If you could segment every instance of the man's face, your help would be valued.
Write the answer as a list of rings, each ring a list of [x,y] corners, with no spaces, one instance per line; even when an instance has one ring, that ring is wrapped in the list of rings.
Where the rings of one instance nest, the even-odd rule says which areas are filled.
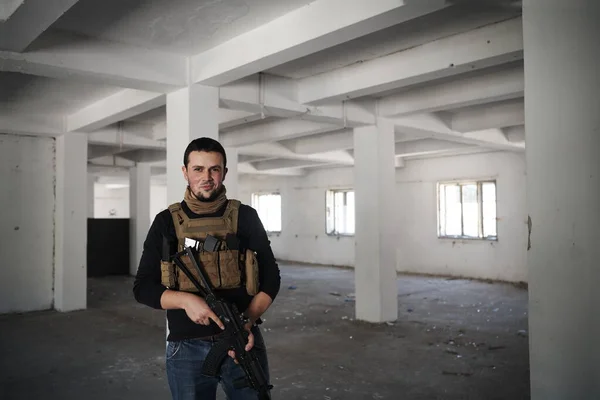
[[[220,153],[216,152],[192,151],[189,155],[187,167],[183,165],[182,169],[184,176],[189,185],[194,196],[200,200],[213,200],[217,195],[221,188],[227,171],[224,167],[223,162],[223,157]]]

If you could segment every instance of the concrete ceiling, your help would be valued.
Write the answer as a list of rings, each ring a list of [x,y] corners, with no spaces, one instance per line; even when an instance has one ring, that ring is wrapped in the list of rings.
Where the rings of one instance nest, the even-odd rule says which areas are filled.
[[[211,48],[311,2],[307,0],[173,0],[166,2],[162,0],[79,0],[77,4],[65,13],[52,27],[54,29],[144,48],[150,48],[188,55],[193,55]]]
[[[85,105],[96,102],[121,90],[111,85],[101,85],[81,81],[64,79],[56,79],[10,72],[2,72],[0,76],[0,112],[31,113],[37,114],[60,115],[72,114]]]
[[[166,93],[186,86],[188,82],[220,87],[219,134],[224,145],[238,148],[240,174],[299,175],[313,169],[353,165],[353,127],[375,124],[376,117],[392,120],[395,126],[397,166],[402,168],[403,160],[491,151],[523,151],[525,144],[523,109],[523,52],[520,2],[505,0],[446,4],[444,0],[397,3],[381,0],[318,0],[314,1],[238,0],[204,1],[116,0],[31,0],[17,4],[0,24],[0,132],[55,136],[69,130],[89,133],[90,171],[96,174],[122,172],[139,161],[153,164],[155,173],[164,173],[166,140]]]
[[[304,78],[358,63],[363,62],[405,50],[449,36],[464,32],[496,22],[520,16],[520,10],[512,7],[479,7],[471,5],[467,6],[463,5],[447,8],[408,21],[355,39],[278,66],[266,71],[272,74],[297,79]]]

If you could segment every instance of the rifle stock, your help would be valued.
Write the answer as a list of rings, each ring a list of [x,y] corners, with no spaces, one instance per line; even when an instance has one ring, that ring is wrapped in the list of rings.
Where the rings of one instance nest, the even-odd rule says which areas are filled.
[[[199,291],[211,309],[225,325],[224,335],[223,339],[214,344],[207,356],[202,368],[202,373],[208,376],[217,376],[222,363],[228,355],[228,350],[234,350],[239,365],[244,372],[246,378],[234,383],[235,388],[249,387],[257,391],[259,400],[271,400],[270,391],[272,387],[267,381],[266,375],[261,366],[254,348],[249,351],[245,350],[249,333],[244,328],[243,318],[236,305],[225,301],[216,296],[203,269],[196,261],[191,247],[187,247],[182,251],[169,257],[189,279]],[[182,255],[187,255],[200,278],[200,281],[194,276],[181,259]]]

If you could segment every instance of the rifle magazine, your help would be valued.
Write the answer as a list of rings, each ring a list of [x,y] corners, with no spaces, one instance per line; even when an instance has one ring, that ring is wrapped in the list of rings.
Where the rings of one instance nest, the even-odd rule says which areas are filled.
[[[213,345],[213,346],[207,355],[203,364],[201,373],[207,376],[214,377],[218,375],[222,364],[225,359],[228,355],[228,351],[230,348],[230,342],[227,340],[221,340]]]

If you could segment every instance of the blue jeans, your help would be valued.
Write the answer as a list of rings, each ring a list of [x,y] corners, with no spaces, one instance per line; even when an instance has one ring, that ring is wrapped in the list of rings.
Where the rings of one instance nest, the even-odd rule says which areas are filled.
[[[168,341],[166,347],[166,369],[169,385],[173,400],[215,400],[217,387],[220,383],[229,400],[254,400],[258,398],[255,390],[248,387],[238,389],[234,388],[233,382],[245,376],[241,367],[236,364],[231,357],[227,356],[221,367],[220,374],[216,377],[209,377],[201,374],[201,370],[205,357],[212,348],[213,342],[197,339],[189,339],[180,341]],[[254,347],[263,370],[269,381],[268,363],[265,344],[259,329],[255,326],[251,329],[254,336]]]

